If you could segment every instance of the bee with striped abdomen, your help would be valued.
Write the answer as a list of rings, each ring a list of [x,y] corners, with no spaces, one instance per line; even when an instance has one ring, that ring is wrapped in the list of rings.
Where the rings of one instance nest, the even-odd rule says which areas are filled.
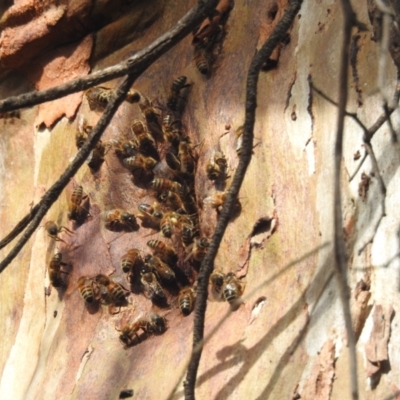
[[[179,307],[180,310],[182,314],[186,316],[190,314],[192,311],[194,307],[195,293],[194,289],[191,287],[185,287],[180,290],[178,299]]]

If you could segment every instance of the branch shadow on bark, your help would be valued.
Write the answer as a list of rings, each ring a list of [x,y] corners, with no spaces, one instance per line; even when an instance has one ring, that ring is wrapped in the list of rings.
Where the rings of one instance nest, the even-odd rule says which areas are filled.
[[[223,400],[229,399],[234,392],[260,358],[268,349],[275,339],[285,331],[302,313],[306,304],[306,293],[310,291],[316,293],[313,305],[313,309],[307,317],[305,322],[286,350],[282,355],[270,379],[266,385],[263,391],[257,398],[257,400],[268,398],[272,393],[279,379],[289,362],[290,358],[303,342],[311,323],[324,316],[332,303],[327,301],[320,302],[322,295],[330,283],[331,285],[334,275],[332,268],[332,253],[326,256],[325,262],[320,266],[319,270],[307,287],[303,289],[303,293],[284,315],[268,331],[252,348],[247,348],[238,342],[238,346],[231,345],[227,348],[223,348],[218,352],[227,353],[233,348],[240,354],[238,357],[233,356],[208,370],[198,377],[196,384],[197,387],[220,373],[237,366],[239,360],[245,360],[237,373],[231,377],[221,390],[214,397]],[[258,287],[258,289],[274,282],[277,277],[306,258],[303,257],[288,266]],[[171,400],[180,398],[182,395],[181,391],[167,398]],[[225,318],[223,318],[218,325],[220,327]],[[210,333],[207,340],[211,337]],[[311,255],[309,252],[307,256]]]

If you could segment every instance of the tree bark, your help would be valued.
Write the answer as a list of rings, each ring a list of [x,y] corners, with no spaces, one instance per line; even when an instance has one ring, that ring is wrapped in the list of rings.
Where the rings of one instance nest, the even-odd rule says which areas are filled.
[[[244,304],[226,319],[229,303],[210,301],[207,307],[205,335],[217,328],[203,349],[196,389],[197,399],[350,399],[350,371],[342,304],[334,270],[333,235],[334,219],[334,151],[337,108],[314,90],[313,86],[337,102],[343,19],[340,4],[323,0],[313,4],[305,1],[284,43],[274,52],[272,67],[259,77],[253,157],[239,195],[241,211],[229,224],[215,262],[215,268],[245,278]],[[112,315],[106,306],[87,309],[76,286],[80,276],[111,275],[127,283],[120,267],[120,258],[132,246],[149,253],[146,241],[163,237],[142,225],[137,232],[112,232],[104,227],[105,211],[120,208],[136,214],[138,205],[155,201],[149,188],[135,186],[128,170],[123,167],[112,149],[108,151],[100,169],[93,174],[85,164],[45,218],[73,230],[73,235],[61,234],[66,243],[53,241],[39,228],[19,255],[0,276],[0,307],[2,341],[0,399],[116,399],[123,389],[134,389],[134,399],[183,399],[183,381],[191,349],[193,316],[183,317],[179,311],[176,293],[168,294],[169,307],[156,307],[139,290],[129,295],[127,307]],[[352,317],[357,343],[359,398],[382,399],[400,390],[400,331],[395,305],[399,303],[397,190],[399,144],[393,141],[387,122],[376,132],[371,143],[379,169],[375,169],[369,155],[353,180],[348,181],[368,146],[363,143],[364,132],[354,119],[346,116],[341,188]],[[10,9],[2,15],[1,98],[59,84],[115,64],[150,44],[197,3],[174,0],[167,2],[136,2],[130,5],[88,4],[84,7],[50,5],[46,8],[25,4],[32,12]],[[150,67],[133,86],[164,110],[172,81],[183,74],[191,84],[182,122],[198,156],[195,183],[201,235],[211,238],[218,216],[205,199],[217,191],[204,170],[214,148],[219,148],[228,159],[228,175],[232,176],[238,163],[236,131],[244,122],[245,77],[255,51],[261,47],[287,7],[287,1],[257,1],[235,3],[225,26],[225,36],[208,77],[199,73],[193,59],[192,36],[185,39]],[[59,177],[76,153],[75,136],[81,115],[93,126],[101,115],[91,110],[83,92],[21,111],[19,116],[0,119],[0,191],[1,239],[5,236]],[[366,3],[354,4],[357,19],[368,27],[368,31],[353,29],[347,111],[356,114],[368,129],[383,113],[383,95],[376,90],[378,74],[383,73],[391,97],[396,89],[396,68],[388,53],[387,70],[379,72],[379,45],[373,41]],[[125,350],[118,339],[120,326],[155,311],[166,317],[168,330]],[[123,103],[102,137],[104,143],[128,133],[133,119],[142,118],[138,104]],[[82,185],[88,197],[90,216],[81,226],[67,220],[68,200],[76,184]],[[58,291],[50,285],[46,267],[57,250],[71,269],[66,291]],[[30,25],[44,27],[36,41],[19,42]],[[399,117],[397,109],[392,115],[393,128],[398,131]],[[12,249],[13,242],[0,251],[2,258]],[[198,271],[190,269],[189,280],[194,283]],[[113,89],[120,81],[115,80],[102,85]],[[384,198],[386,215],[379,222]],[[383,194],[378,170],[387,190]],[[43,24],[46,15],[52,16],[51,23]],[[163,145],[159,145],[162,160],[165,156]]]

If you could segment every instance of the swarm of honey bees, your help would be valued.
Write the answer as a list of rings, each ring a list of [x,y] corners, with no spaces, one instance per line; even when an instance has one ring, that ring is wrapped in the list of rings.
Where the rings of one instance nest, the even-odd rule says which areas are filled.
[[[195,179],[200,148],[186,132],[182,117],[191,85],[186,76],[179,76],[171,83],[164,106],[160,106],[135,89],[130,90],[125,100],[140,111],[142,118],[133,119],[129,131],[119,135],[106,142],[99,141],[86,162],[93,173],[100,169],[107,157],[114,157],[132,178],[132,191],[137,186],[147,191],[152,200],[138,205],[137,211],[115,208],[101,211],[102,224],[106,230],[124,233],[135,232],[145,228],[159,234],[159,238],[147,240],[146,249],[140,249],[133,246],[120,255],[119,267],[123,277],[109,276],[99,273],[93,276],[79,276],[75,284],[88,310],[94,305],[108,306],[110,314],[118,314],[122,308],[130,306],[129,298],[134,292],[144,296],[160,309],[177,307],[183,316],[188,316],[193,311],[196,299],[196,280],[198,269],[208,250],[210,243],[209,238],[202,233],[199,217],[199,200],[195,188]],[[118,324],[115,328],[118,332],[120,341],[125,348],[136,345],[149,336],[162,334],[169,326],[165,316],[152,312],[133,321]],[[245,284],[234,273],[215,270],[210,279],[210,300],[228,301],[232,311],[239,308]],[[67,217],[75,227],[84,224],[90,217],[90,197],[81,185],[75,185],[69,200]],[[64,261],[62,252],[57,251],[50,261],[48,268],[49,281],[53,287],[63,291],[71,283],[72,265]],[[204,174],[214,186],[227,180],[228,160],[220,149],[215,149],[210,156]],[[214,25],[210,36],[200,34],[194,49],[205,57],[195,55],[195,62],[201,73],[207,74],[209,70],[206,54],[211,48],[221,28]],[[114,90],[104,87],[94,87],[85,92],[90,110],[101,113],[114,95]],[[55,241],[66,243],[60,236],[63,232],[70,236],[74,234],[73,230],[49,220],[45,225],[48,236]],[[79,120],[75,141],[78,150],[85,144],[93,129],[82,116]],[[225,202],[227,191],[216,191],[204,200],[204,204],[208,204],[218,212]]]

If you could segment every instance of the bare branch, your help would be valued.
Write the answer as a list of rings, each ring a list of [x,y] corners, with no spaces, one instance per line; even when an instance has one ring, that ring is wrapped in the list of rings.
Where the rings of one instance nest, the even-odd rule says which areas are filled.
[[[348,78],[349,50],[351,38],[351,30],[356,24],[356,17],[349,1],[343,0],[341,2],[343,11],[344,21],[339,86],[338,118],[337,123],[337,131],[335,147],[334,209],[334,246],[336,274],[338,280],[346,327],[350,358],[350,364],[349,369],[351,380],[351,396],[353,400],[358,400],[357,364],[355,344],[356,344],[354,332],[352,326],[352,321],[350,309],[350,294],[347,281],[347,257],[345,244],[343,234],[343,218],[341,204],[341,165],[343,153],[344,119],[345,119],[348,94],[347,90],[348,86]]]
[[[257,105],[257,86],[259,73],[263,64],[284,36],[291,25],[300,8],[302,0],[292,0],[289,7],[277,25],[269,38],[259,51],[253,58],[248,72],[246,93],[245,119],[243,136],[242,151],[237,169],[235,174],[213,236],[206,256],[202,263],[199,273],[197,294],[195,310],[193,341],[193,349],[184,386],[185,400],[195,400],[195,388],[197,373],[202,351],[202,343],[204,332],[204,323],[207,304],[208,289],[207,289],[209,278],[213,270],[214,260],[228,223],[247,169],[251,159],[253,146],[253,132],[255,120],[255,112]]]
[[[139,51],[134,55],[118,64],[92,74],[46,90],[31,92],[17,96],[10,97],[0,102],[0,112],[5,112],[25,107],[29,107],[59,98],[75,92],[79,92],[99,84],[128,74],[132,74],[138,76],[146,70],[149,66],[191,32],[216,6],[218,0],[209,0],[206,2],[202,2],[194,7],[172,28],[147,47]]]
[[[125,98],[128,91],[137,76],[129,75],[121,84],[117,89],[115,94],[107,106],[103,114],[88,139],[77,154],[75,158],[58,180],[46,193],[38,204],[38,209],[36,214],[32,221],[18,242],[0,264],[0,274],[16,256],[26,243],[39,225],[42,219],[50,208],[53,203],[57,200],[62,191],[67,185],[71,179],[82,165],[92,150],[100,139],[102,134],[108,125],[119,106]]]

